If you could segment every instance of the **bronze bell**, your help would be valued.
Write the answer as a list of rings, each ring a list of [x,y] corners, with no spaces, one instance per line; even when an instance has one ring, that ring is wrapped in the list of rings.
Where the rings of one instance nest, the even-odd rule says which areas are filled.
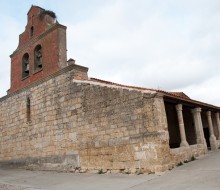
[[[29,73],[29,64],[26,64],[25,73]]]

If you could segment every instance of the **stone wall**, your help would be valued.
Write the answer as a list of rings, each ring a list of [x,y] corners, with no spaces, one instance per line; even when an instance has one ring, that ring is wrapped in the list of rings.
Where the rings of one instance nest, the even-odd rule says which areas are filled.
[[[207,151],[205,146],[202,144],[197,144],[187,147],[183,147],[172,149],[170,149],[171,157],[171,163],[172,167],[178,166],[178,165],[189,162],[194,160],[194,159],[206,154]]]
[[[2,99],[0,103],[0,159],[2,165],[12,165],[38,168],[74,170],[79,169],[82,171],[93,170],[135,172],[141,171],[148,172],[158,172],[167,170],[170,159],[167,124],[163,98],[157,94],[114,86],[104,86],[98,83],[87,81],[72,80],[74,72],[71,70],[56,76],[50,78],[28,88],[21,90]],[[27,98],[30,97],[30,121],[27,121]]]

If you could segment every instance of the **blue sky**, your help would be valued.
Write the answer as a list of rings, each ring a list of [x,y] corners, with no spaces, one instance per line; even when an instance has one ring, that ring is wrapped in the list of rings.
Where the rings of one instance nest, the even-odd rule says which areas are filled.
[[[4,96],[6,91],[10,86],[10,60],[9,56],[16,48],[18,44],[18,35],[23,32],[26,24],[26,15],[32,4],[37,5],[49,10],[56,12],[59,22],[67,26],[67,34],[68,58],[72,57],[76,60],[77,64],[89,67],[89,76],[126,84],[141,86],[171,91],[184,91],[189,97],[212,104],[220,105],[220,78],[219,73],[220,69],[219,65],[220,57],[220,1],[216,0],[101,0],[42,0],[28,1],[8,0],[0,2],[1,11],[0,14],[1,27],[0,34],[0,63],[1,67],[0,74],[0,96]]]

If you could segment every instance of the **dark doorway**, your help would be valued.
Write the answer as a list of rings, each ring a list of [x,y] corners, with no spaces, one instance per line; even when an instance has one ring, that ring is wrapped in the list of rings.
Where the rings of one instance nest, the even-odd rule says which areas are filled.
[[[181,139],[180,136],[179,126],[178,121],[177,114],[175,106],[176,105],[168,102],[165,102],[165,106],[167,121],[168,125],[169,139],[169,144],[170,148],[179,148],[180,146]]]
[[[204,134],[204,136],[206,140],[207,146],[209,150],[211,149],[210,140],[209,139],[210,135],[209,130],[209,126],[207,116],[207,112],[203,110],[201,113],[202,122]]]
[[[211,147],[209,139],[210,135],[209,130],[208,128],[203,128],[205,138],[207,145],[207,146],[210,151]]]
[[[198,143],[196,141],[196,137],[195,126],[193,116],[191,110],[191,108],[186,106],[183,106],[183,117],[185,129],[186,139],[189,145],[193,145]]]

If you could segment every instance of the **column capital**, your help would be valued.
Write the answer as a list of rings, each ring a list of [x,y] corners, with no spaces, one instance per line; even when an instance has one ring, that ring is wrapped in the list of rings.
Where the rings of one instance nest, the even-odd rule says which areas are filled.
[[[182,111],[182,104],[178,104],[175,106],[177,111]]]
[[[217,112],[215,113],[216,117],[219,117],[219,112]]]
[[[196,108],[192,109],[192,112],[195,113],[197,112],[200,113],[202,109],[198,107],[199,108]]]
[[[207,116],[211,116],[211,111],[207,111]]]

